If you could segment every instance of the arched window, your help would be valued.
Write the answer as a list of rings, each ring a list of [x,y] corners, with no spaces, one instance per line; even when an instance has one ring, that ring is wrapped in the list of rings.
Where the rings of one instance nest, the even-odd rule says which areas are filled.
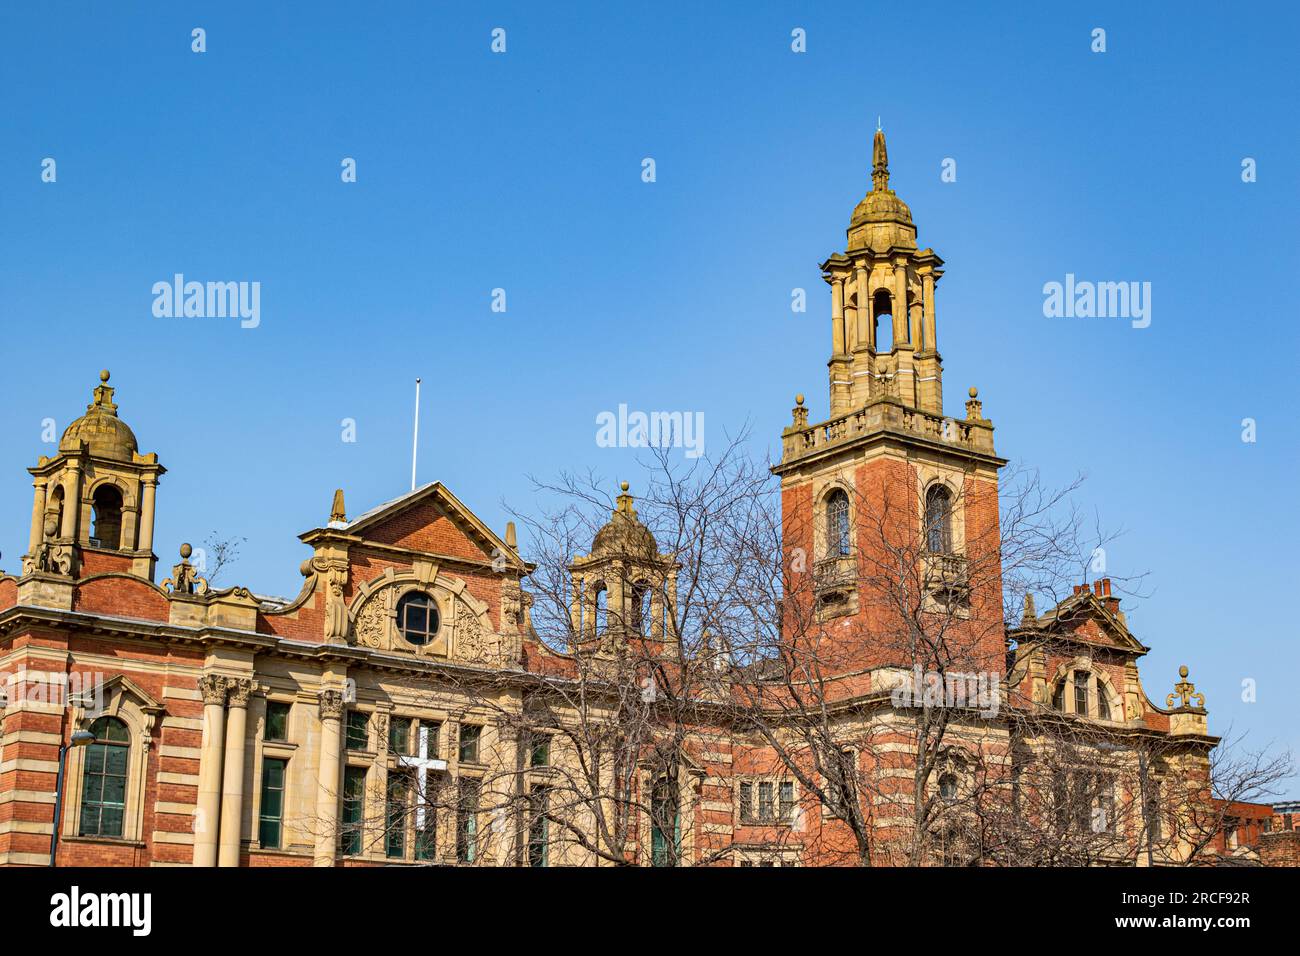
[[[412,591],[404,595],[398,602],[396,610],[396,620],[398,629],[404,639],[410,643],[418,646],[427,644],[433,641],[437,635],[440,627],[440,614],[436,602],[428,594],[418,591]]]
[[[1053,692],[1051,705],[1053,710],[1060,712],[1064,712],[1064,701],[1065,685],[1064,678],[1056,684]]]
[[[64,488],[60,485],[53,489],[46,510],[44,532],[47,537],[57,537],[61,534],[64,502]]]
[[[597,587],[594,599],[594,629],[596,634],[602,633],[606,630],[607,624],[608,600],[607,589],[602,581]]]
[[[83,766],[79,835],[117,837],[123,836],[129,749],[129,734],[125,722],[113,717],[101,717],[92,723],[89,729],[96,739],[85,747]]]
[[[1088,696],[1090,673],[1080,670],[1073,673],[1074,704],[1074,713],[1085,717],[1089,715]]]
[[[956,800],[958,791],[958,780],[955,774],[951,773],[945,773],[939,777],[939,793],[941,798],[946,802],[952,802]]]
[[[893,327],[891,296],[886,289],[878,289],[874,295],[872,304],[873,322],[873,339],[874,347],[877,352],[888,352],[893,350]]]
[[[639,634],[646,635],[650,633],[652,619],[652,590],[648,583],[643,582],[633,585],[633,591],[632,622],[634,631]]]
[[[1099,678],[1096,682],[1096,687],[1098,707],[1098,718],[1106,720],[1111,720],[1111,710],[1108,693],[1104,684]]]
[[[849,513],[849,502],[847,493],[842,489],[837,488],[830,492],[826,499],[825,511],[826,515],[827,557],[847,556],[850,552]]]
[[[945,486],[936,484],[927,491],[925,505],[925,525],[926,547],[929,552],[937,554],[946,554],[951,552],[951,494]]]
[[[122,517],[122,494],[113,484],[103,484],[96,489],[92,498],[92,503],[94,520],[92,536],[92,545],[108,549],[118,549],[120,545]]]

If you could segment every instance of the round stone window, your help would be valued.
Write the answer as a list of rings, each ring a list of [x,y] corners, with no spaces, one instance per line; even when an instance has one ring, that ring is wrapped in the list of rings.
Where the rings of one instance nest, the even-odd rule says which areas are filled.
[[[436,602],[427,593],[412,591],[403,596],[398,602],[396,610],[396,620],[398,629],[404,639],[414,645],[426,645],[435,639],[440,627],[440,616]]]

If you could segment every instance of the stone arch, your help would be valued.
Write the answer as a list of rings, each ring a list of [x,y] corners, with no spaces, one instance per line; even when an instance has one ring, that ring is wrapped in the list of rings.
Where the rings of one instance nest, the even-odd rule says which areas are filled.
[[[412,654],[418,657],[443,657],[474,661],[484,660],[493,655],[496,643],[495,631],[491,624],[488,605],[470,594],[464,580],[426,569],[423,574],[414,570],[399,571],[390,567],[385,574],[358,587],[348,610],[350,622],[349,632],[353,643],[375,649]],[[437,604],[442,623],[438,638],[428,644],[416,646],[407,643],[399,634],[396,618],[397,603],[406,595],[416,591],[427,593]]]
[[[120,840],[139,842],[144,839],[143,826],[149,758],[154,727],[164,708],[157,700],[124,675],[117,675],[97,685],[98,675],[75,673],[68,678],[79,677],[91,686],[70,688],[70,704],[74,705],[74,727],[85,730],[100,717],[114,717],[127,726],[129,737],[122,834]],[[61,837],[74,837],[79,832],[84,780],[86,747],[75,747],[68,750],[65,796],[68,804],[61,825]]]

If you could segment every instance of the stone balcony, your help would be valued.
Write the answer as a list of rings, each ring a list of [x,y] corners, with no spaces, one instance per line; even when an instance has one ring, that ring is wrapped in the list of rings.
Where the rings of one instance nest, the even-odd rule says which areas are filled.
[[[793,412],[794,422],[782,432],[782,467],[819,454],[833,451],[872,436],[897,435],[929,442],[1000,461],[994,452],[992,423],[982,417],[979,400],[973,395],[967,403],[967,417],[963,419],[929,413],[901,404],[897,399],[881,398],[863,407],[840,415],[819,424],[808,425],[808,410],[803,407],[801,395]]]
[[[927,590],[951,592],[961,594],[969,589],[969,577],[966,557],[954,554],[927,552],[923,557],[923,568],[924,580]]]

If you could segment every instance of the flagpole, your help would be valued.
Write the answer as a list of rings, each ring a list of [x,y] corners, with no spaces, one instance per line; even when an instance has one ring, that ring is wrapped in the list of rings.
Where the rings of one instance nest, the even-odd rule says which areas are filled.
[[[415,392],[415,406],[412,460],[411,483],[411,490],[414,491],[416,487],[416,468],[418,448],[419,410],[419,401],[421,378],[415,380],[416,387]]]

